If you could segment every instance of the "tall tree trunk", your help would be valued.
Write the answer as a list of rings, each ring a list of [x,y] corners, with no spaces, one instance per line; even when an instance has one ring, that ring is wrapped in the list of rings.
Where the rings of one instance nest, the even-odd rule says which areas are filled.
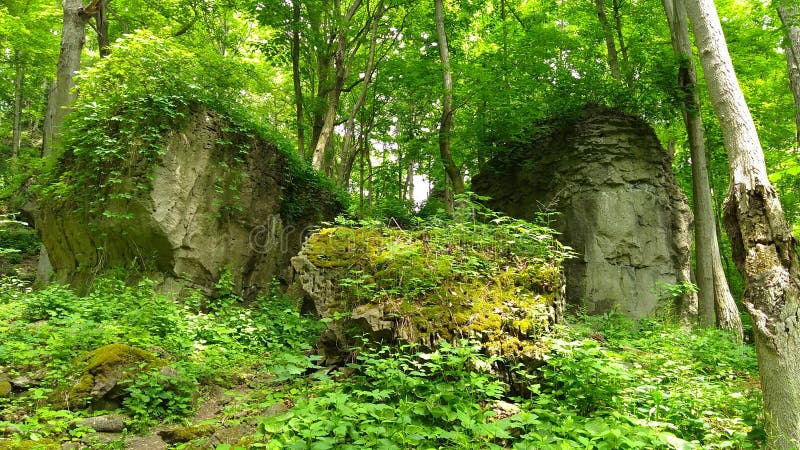
[[[799,17],[800,15],[797,4],[791,4],[788,2],[784,1],[778,3],[777,10],[784,29],[785,40],[783,46],[787,62],[787,66],[791,90],[793,95],[795,108],[794,113],[796,129],[795,144],[797,149],[800,149],[800,28]]]
[[[692,180],[695,222],[696,276],[699,289],[701,322],[707,326],[716,326],[733,331],[741,342],[743,335],[742,325],[738,310],[729,289],[722,265],[717,237],[706,155],[699,96],[696,87],[697,77],[689,34],[684,0],[662,0],[667,15],[675,53],[680,58],[679,81],[682,96],[681,101],[683,118],[689,140],[692,165]]]
[[[734,259],[745,280],[744,302],[753,320],[757,355],[767,421],[768,447],[774,449],[796,449],[800,444],[800,357],[800,275],[794,237],[784,216],[778,196],[768,180],[764,157],[755,126],[736,77],[713,0],[688,0],[687,6],[713,106],[719,120],[730,165],[731,182],[725,204],[726,225],[732,244]]]
[[[61,45],[57,69],[55,84],[49,95],[44,127],[43,146],[43,155],[48,156],[56,145],[60,135],[60,129],[68,112],[68,108],[75,95],[73,91],[74,83],[73,75],[80,69],[81,54],[85,41],[85,28],[88,18],[84,12],[82,0],[63,0],[63,21],[61,37]]]
[[[361,143],[361,148],[359,152],[360,157],[359,174],[359,211],[363,216],[364,210],[365,184],[365,145]]]
[[[355,135],[355,121],[358,113],[365,103],[366,99],[372,80],[374,74],[377,43],[377,33],[378,23],[383,10],[382,0],[377,7],[375,15],[372,21],[370,36],[370,45],[367,66],[358,97],[351,110],[345,125],[345,133],[343,138],[342,155],[342,163],[340,167],[339,180],[339,187],[346,187],[350,177],[357,152],[356,146],[352,143]]]
[[[619,51],[622,57],[621,71],[625,73],[623,75],[626,82],[630,82],[632,78],[632,74],[629,57],[628,56],[628,48],[625,44],[623,33],[622,18],[620,8],[620,0],[612,0],[612,6],[614,17],[616,34],[619,42]]]
[[[439,131],[439,144],[440,154],[447,177],[452,185],[454,194],[463,194],[465,190],[464,180],[452,157],[451,148],[451,135],[454,124],[453,98],[452,96],[453,86],[448,44],[445,29],[443,0],[434,0],[435,6],[435,18],[439,49],[442,65],[443,93],[443,103]],[[452,210],[452,201],[448,201]]]
[[[406,173],[406,177],[404,185],[404,198],[406,198],[413,203],[414,201],[414,184],[415,166],[413,160],[409,162]]]
[[[109,0],[101,0],[97,2],[96,12],[94,14],[97,36],[99,53],[101,57],[105,57],[109,55],[110,51],[109,28],[109,24],[107,14]]]
[[[292,41],[292,67],[296,113],[297,139],[298,151],[304,161],[305,159],[305,138],[303,104],[303,95],[300,76],[300,29],[301,9],[300,0],[293,0]]]
[[[340,99],[345,79],[348,74],[349,65],[346,60],[347,46],[347,27],[361,5],[361,0],[355,0],[350,7],[336,36],[336,49],[333,56],[335,75],[334,85],[328,96],[327,107],[320,132],[315,144],[312,160],[313,167],[318,170],[323,170],[328,173],[331,167],[329,161],[326,161],[325,152],[329,147],[335,124]]]
[[[12,132],[12,157],[16,157],[19,153],[21,142],[21,118],[23,97],[24,79],[24,75],[25,67],[22,60],[22,55],[19,50],[15,50],[14,54],[15,68],[14,97],[13,123]]]
[[[608,63],[612,76],[616,79],[621,79],[621,73],[618,59],[618,55],[614,39],[612,28],[608,20],[606,13],[604,0],[596,0],[595,2],[597,15],[603,32],[607,48],[608,56]]]

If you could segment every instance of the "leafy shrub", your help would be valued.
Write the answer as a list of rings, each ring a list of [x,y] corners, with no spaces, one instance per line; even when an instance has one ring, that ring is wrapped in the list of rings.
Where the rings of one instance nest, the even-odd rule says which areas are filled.
[[[82,297],[66,286],[52,285],[33,292],[20,280],[4,279],[0,284],[0,361],[4,374],[11,376],[41,372],[43,377],[34,387],[14,398],[0,400],[4,417],[15,417],[14,422],[28,433],[68,433],[44,422],[42,405],[58,385],[75,373],[74,359],[83,353],[111,343],[125,343],[159,353],[178,373],[151,371],[141,374],[125,388],[128,395],[123,406],[134,419],[136,427],[144,427],[155,421],[173,421],[184,417],[192,411],[194,395],[200,384],[231,383],[239,372],[263,370],[267,373],[284,373],[284,380],[291,380],[315,365],[307,353],[319,332],[319,322],[303,317],[288,299],[273,293],[260,298],[245,309],[237,298],[232,307],[212,313],[204,313],[155,292],[154,283],[145,280],[133,286],[113,277],[96,280],[92,291]]]
[[[586,416],[599,409],[616,409],[622,404],[622,391],[633,378],[631,374],[618,356],[602,348],[597,342],[590,340],[569,342],[561,340],[556,340],[551,343],[551,352],[545,364],[540,370],[547,393],[560,402],[566,402],[577,411],[579,415]]]
[[[443,342],[434,352],[416,352],[414,346],[369,348],[362,350],[349,368],[357,373],[352,379],[340,384],[325,384],[312,396],[300,399],[290,412],[266,420],[259,426],[263,437],[270,440],[261,446],[269,448],[429,448],[476,448],[491,441],[498,431],[487,420],[493,413],[480,405],[499,398],[504,390],[503,384],[492,375],[474,368],[490,366],[491,361],[479,353],[479,346],[466,340],[455,346]]]
[[[193,410],[193,395],[197,390],[198,384],[191,374],[180,366],[177,366],[174,373],[165,373],[159,370],[153,370],[139,374],[125,390],[128,396],[123,400],[123,405],[130,414],[135,424],[135,428],[140,429],[163,420],[169,422],[188,416]]]

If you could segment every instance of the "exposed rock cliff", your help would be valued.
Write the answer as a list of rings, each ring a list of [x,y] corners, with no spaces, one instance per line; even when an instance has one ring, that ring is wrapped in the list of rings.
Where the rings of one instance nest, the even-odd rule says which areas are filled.
[[[274,276],[283,277],[289,265],[289,259],[299,251],[305,233],[313,224],[332,218],[341,207],[333,194],[322,186],[314,174],[289,158],[273,144],[251,133],[245,133],[208,109],[194,108],[182,129],[166,133],[160,159],[149,168],[144,162],[121,170],[115,187],[89,186],[85,188],[99,194],[77,202],[62,202],[43,198],[36,223],[58,280],[81,284],[105,268],[134,266],[151,274],[162,274],[166,280],[185,280],[194,286],[210,289],[226,269],[231,271],[239,289],[246,294],[270,286]],[[62,161],[67,180],[71,162],[67,155]],[[100,210],[96,204],[104,201],[100,194],[108,198]]]
[[[553,226],[563,234],[558,238],[578,252],[578,258],[565,261],[568,303],[585,307],[589,314],[617,310],[635,319],[644,316],[658,308],[658,290],[662,283],[673,284],[689,280],[692,216],[685,197],[676,184],[671,168],[671,157],[661,146],[652,129],[639,118],[602,107],[590,107],[570,123],[553,126],[548,131],[526,144],[513,145],[492,160],[486,169],[473,179],[473,191],[491,197],[488,206],[514,217],[531,219],[539,212],[559,211]],[[696,314],[696,297],[690,293],[679,299],[678,309],[683,316]]]

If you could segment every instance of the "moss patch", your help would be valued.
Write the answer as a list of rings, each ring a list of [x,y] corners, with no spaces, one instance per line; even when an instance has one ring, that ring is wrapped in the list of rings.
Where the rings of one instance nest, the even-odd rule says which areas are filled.
[[[432,228],[416,231],[369,227],[359,228],[337,227],[324,229],[309,238],[302,253],[319,272],[317,278],[328,279],[333,289],[318,292],[315,302],[320,315],[333,319],[328,326],[338,343],[321,347],[347,348],[355,342],[354,336],[364,332],[372,339],[393,339],[419,343],[431,348],[442,340],[453,341],[463,338],[477,339],[490,353],[514,359],[538,358],[543,352],[541,338],[557,319],[561,309],[563,280],[561,261],[565,255],[551,235],[544,238],[546,242],[515,242],[488,225],[477,225],[472,236],[460,224],[452,227]]]
[[[94,350],[80,357],[76,361],[77,372],[72,383],[56,390],[50,398],[50,402],[56,409],[81,408],[91,404],[98,404],[109,405],[115,402],[108,402],[109,398],[120,398],[123,394],[121,387],[134,378],[140,372],[165,365],[165,363],[147,351],[123,344],[110,344]]]
[[[4,398],[9,397],[12,391],[12,387],[9,381],[5,379],[0,379],[0,398]]]

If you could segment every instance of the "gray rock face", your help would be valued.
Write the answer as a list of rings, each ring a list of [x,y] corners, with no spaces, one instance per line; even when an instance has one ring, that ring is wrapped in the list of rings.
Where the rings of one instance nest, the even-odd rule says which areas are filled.
[[[589,314],[616,310],[632,318],[647,316],[659,306],[659,287],[662,283],[673,284],[690,279],[691,226],[692,214],[671,170],[671,157],[661,146],[652,129],[638,118],[602,107],[588,107],[581,116],[566,125],[552,126],[550,131],[527,144],[512,146],[493,160],[484,171],[473,179],[473,191],[490,197],[489,206],[514,217],[534,219],[539,212],[558,212],[553,224],[562,234],[559,239],[578,253],[578,257],[565,262],[568,304],[583,306]],[[696,296],[687,294],[678,300],[678,310],[684,317],[697,314]]]
[[[126,424],[129,420],[127,416],[116,414],[108,414],[106,415],[94,416],[83,419],[77,422],[77,424],[88,427],[100,432],[120,432],[125,428]]]
[[[231,130],[227,122],[209,110],[196,108],[183,129],[167,134],[162,158],[148,174],[135,167],[123,178],[117,191],[132,197],[111,200],[107,210],[117,215],[129,215],[129,219],[89,217],[74,205],[43,201],[37,219],[37,225],[58,280],[81,284],[103,268],[117,266],[128,267],[134,263],[148,272],[164,274],[165,281],[186,280],[193,286],[210,289],[225,268],[230,269],[239,289],[247,294],[270,286],[273,277],[283,277],[291,256],[299,251],[304,232],[313,224],[330,218],[341,208],[335,196],[310,179],[307,173],[297,176],[297,169],[275,145],[254,136]],[[136,189],[136,184],[149,183],[150,189]]]

